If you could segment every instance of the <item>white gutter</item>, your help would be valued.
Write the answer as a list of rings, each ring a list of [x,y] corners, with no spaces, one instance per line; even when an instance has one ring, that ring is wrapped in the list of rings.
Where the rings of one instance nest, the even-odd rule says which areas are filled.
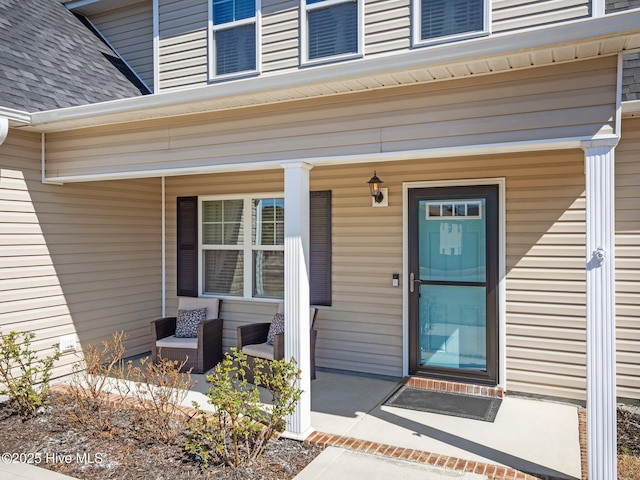
[[[635,100],[631,101],[627,101],[622,103],[622,114],[623,118],[636,117],[640,117],[640,100]]]
[[[597,139],[617,139],[617,135],[604,135],[596,137],[577,137],[477,145],[435,148],[406,151],[377,152],[375,153],[305,158],[305,162],[315,166],[323,166],[365,163],[398,161],[480,155],[581,148],[582,142]],[[290,163],[299,163],[299,159],[279,160],[232,164],[209,165],[194,167],[187,167],[108,173],[92,174],[72,176],[53,177],[47,180],[55,183],[66,183],[144,178],[222,173],[276,169],[282,169],[283,165]]]
[[[2,145],[8,134],[9,124],[9,122],[7,118],[0,116],[0,145]]]
[[[595,41],[601,38],[640,34],[640,10],[607,15],[603,17],[582,19],[551,26],[536,27],[522,31],[497,34],[482,38],[423,48],[418,48],[405,52],[366,58],[352,62],[326,65],[278,74],[255,77],[146,96],[34,113],[31,121],[37,125],[74,120],[93,119],[95,124],[96,117],[106,116],[98,122],[107,123],[198,112],[198,105],[208,100],[226,99],[298,88],[310,85],[380,74],[391,74],[395,72],[481,58],[503,56],[508,53],[576,43],[580,41]],[[183,106],[179,112],[168,112],[162,109]],[[132,114],[130,118],[106,118],[110,116]],[[157,114],[148,111],[145,118],[143,111],[157,109]]]
[[[12,122],[22,123],[27,124],[31,123],[31,114],[25,111],[18,110],[4,107],[0,106],[0,117],[3,117]]]

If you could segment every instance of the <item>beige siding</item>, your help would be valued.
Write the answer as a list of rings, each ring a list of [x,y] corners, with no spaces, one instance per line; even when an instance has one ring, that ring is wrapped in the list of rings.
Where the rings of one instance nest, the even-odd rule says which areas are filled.
[[[618,396],[640,400],[640,239],[640,166],[640,118],[623,120],[622,138],[616,150],[616,278],[617,372]]]
[[[318,366],[394,376],[402,375],[402,288],[391,287],[392,273],[402,273],[402,182],[495,177],[506,177],[507,230],[507,388],[514,391],[583,399],[585,386],[585,343],[584,202],[583,151],[568,151],[517,155],[490,156],[317,168],[311,169],[311,190],[332,189],[333,271],[333,306],[320,308],[317,323],[319,331],[317,354]],[[167,220],[168,292],[175,296],[175,197],[183,195],[202,195],[251,192],[258,183],[264,192],[283,192],[283,176],[280,170],[252,173],[167,178]],[[275,310],[274,305],[263,302],[224,300],[222,312],[225,321],[224,348],[235,345],[235,329],[240,324],[253,321],[269,321]],[[365,183],[375,168],[389,190],[389,207],[372,209]],[[175,298],[170,300],[170,310],[176,308]],[[371,241],[372,228],[375,232],[375,242]]]
[[[350,96],[351,101],[325,99],[249,109],[240,113],[222,112],[175,119],[136,123],[50,134],[47,138],[47,173],[48,177],[125,172],[257,162],[358,154],[386,153],[426,149],[595,135],[611,133],[615,106],[616,62],[615,56],[601,59],[466,79],[393,89]]]
[[[492,6],[492,32],[496,33],[506,31],[549,24],[586,17],[590,15],[590,1],[586,0],[538,0],[534,1],[526,0],[496,0],[491,2]]]
[[[406,49],[411,46],[411,6],[409,0],[374,0],[365,3],[365,54],[368,55]]]
[[[160,90],[206,84],[207,80],[207,39],[208,5],[206,1],[198,0],[159,0],[158,16],[159,20],[159,86]]]
[[[153,6],[151,0],[146,0],[125,7],[103,13],[89,18],[104,36],[152,91],[154,86],[153,55]]]
[[[299,20],[300,2],[296,0],[262,0],[262,23],[261,30],[262,52],[262,71],[266,73],[281,70],[297,68],[299,63]]]
[[[60,186],[43,185],[40,180],[40,136],[11,130],[6,141],[0,148],[0,328],[4,333],[12,330],[36,332],[36,348],[46,351],[63,335],[76,334],[81,345],[100,342],[116,330],[125,330],[129,335],[128,351],[132,354],[148,351],[150,342],[149,321],[160,316],[161,310],[161,238],[160,221],[161,201],[159,180],[103,182]],[[67,373],[71,364],[79,357],[66,353],[58,365],[57,374]]]

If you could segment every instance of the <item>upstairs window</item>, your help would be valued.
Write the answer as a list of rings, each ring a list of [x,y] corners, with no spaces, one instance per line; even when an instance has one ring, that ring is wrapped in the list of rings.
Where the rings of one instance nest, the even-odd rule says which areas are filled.
[[[258,33],[258,20],[259,0],[212,0],[211,9],[212,25],[211,32],[212,44],[211,69],[215,77],[253,72],[257,71]]]
[[[302,0],[303,4],[302,11],[304,12],[302,41],[303,57],[303,62],[312,62],[327,59],[337,60],[344,57],[351,57],[361,53],[361,17],[362,1],[352,0]]]
[[[415,16],[419,21],[414,23],[417,28],[416,43],[437,43],[445,41],[451,41],[476,36],[487,32],[488,24],[488,0],[418,0],[415,4],[417,11]]]

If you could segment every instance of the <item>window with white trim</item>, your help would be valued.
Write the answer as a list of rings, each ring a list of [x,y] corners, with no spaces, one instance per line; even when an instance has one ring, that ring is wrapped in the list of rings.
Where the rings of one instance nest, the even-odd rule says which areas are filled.
[[[178,197],[176,207],[177,225],[177,272],[176,279],[178,296],[198,296],[202,295],[231,296],[246,298],[283,298],[284,290],[284,199],[278,194],[249,194],[241,196]],[[310,302],[315,305],[331,305],[331,252],[332,248],[331,231],[331,190],[310,191],[309,206],[309,258]]]
[[[258,68],[257,54],[258,50],[258,22],[259,0],[211,0],[211,34],[212,44],[211,65],[213,76],[238,75],[236,74],[255,72]]]
[[[337,60],[343,57],[350,57],[361,53],[361,16],[362,0],[301,0],[303,13],[302,26],[303,33],[301,38],[304,62],[312,62],[327,59]]]
[[[489,0],[417,0],[414,4],[415,29],[414,33],[416,44],[436,43],[444,41],[452,41],[479,35],[486,33],[488,29]]]
[[[202,266],[202,294],[261,298],[282,298],[284,293],[284,199],[280,197],[227,199],[209,199],[204,197],[201,204],[201,223],[200,234]]]

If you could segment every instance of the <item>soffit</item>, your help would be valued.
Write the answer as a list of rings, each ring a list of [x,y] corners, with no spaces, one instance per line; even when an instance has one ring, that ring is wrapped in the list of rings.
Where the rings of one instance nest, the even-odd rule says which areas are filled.
[[[299,70],[284,74],[258,77],[130,99],[119,100],[93,105],[33,113],[31,125],[22,128],[44,132],[66,130],[85,127],[233,109],[360,92],[484,75],[606,56],[640,47],[640,11],[581,21],[554,27],[510,34],[495,35],[471,41],[413,50],[405,53],[374,58],[370,57],[352,62]]]

